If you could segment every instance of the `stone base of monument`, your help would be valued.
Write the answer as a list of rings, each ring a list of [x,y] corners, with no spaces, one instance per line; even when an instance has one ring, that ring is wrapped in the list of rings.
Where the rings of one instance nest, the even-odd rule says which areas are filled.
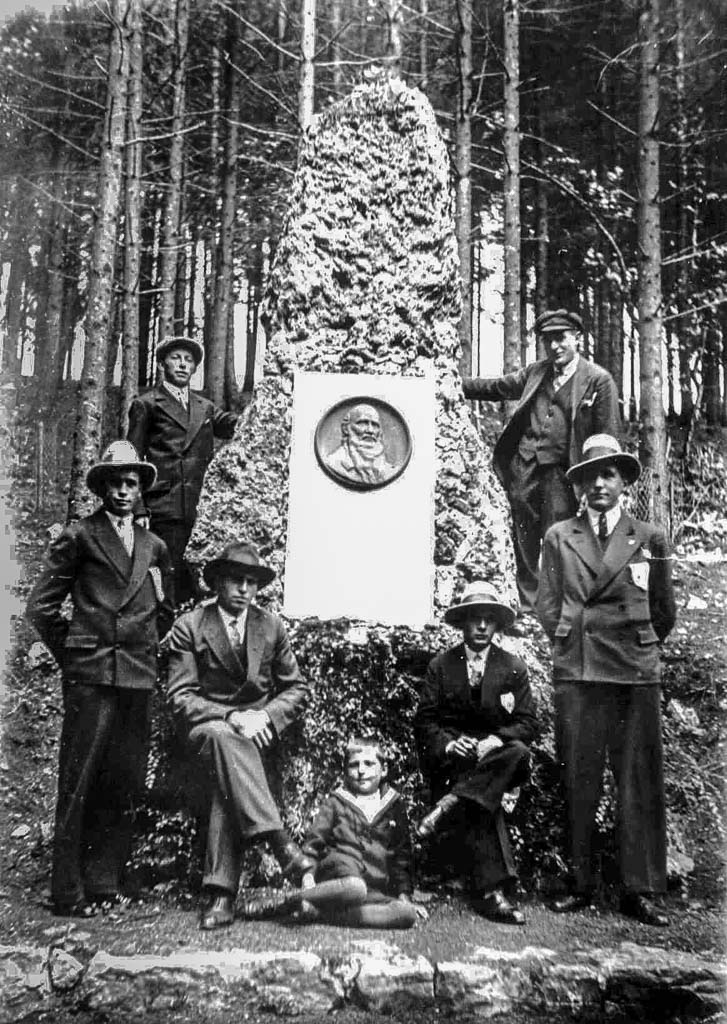
[[[438,962],[406,954],[386,941],[352,941],[347,951],[251,953],[241,949],[178,952],[167,956],[113,956],[100,950],[85,964],[62,948],[0,947],[0,1020],[5,1024],[54,1019],[53,1012],[79,1013],[78,1020],[95,1020],[136,1019],[170,1021],[174,1012],[199,1013],[205,1021],[232,1020],[227,1013],[268,1012],[277,1016],[321,1015],[346,1006],[378,1013],[415,1012],[425,1021],[437,1017],[476,1019],[506,1018],[516,1014],[518,1022],[588,1020],[657,1022],[717,1019],[723,1010],[727,967],[694,955],[626,943],[615,949],[594,949],[564,957],[549,949],[528,947],[516,953],[481,947],[467,960]]]

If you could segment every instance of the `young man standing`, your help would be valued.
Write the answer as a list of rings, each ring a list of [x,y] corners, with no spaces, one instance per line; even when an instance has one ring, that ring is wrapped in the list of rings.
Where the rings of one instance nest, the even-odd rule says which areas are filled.
[[[133,521],[133,507],[155,480],[155,467],[139,459],[134,448],[124,440],[112,443],[87,474],[87,487],[104,501],[101,510],[65,528],[50,547],[42,573],[31,594],[26,612],[62,669],[64,714],[60,747],[51,890],[54,913],[65,916],[90,916],[96,903],[119,899],[121,874],[130,849],[135,798],[143,791],[147,756],[150,694],[156,682],[158,638],[171,626],[172,610],[168,594],[171,577],[169,555],[164,542]],[[73,602],[70,622],[60,611],[68,594]]]
[[[170,552],[174,573],[174,600],[178,604],[197,595],[194,581],[183,556],[196,519],[197,508],[205,473],[214,453],[214,438],[232,438],[237,420],[236,415],[218,409],[212,402],[190,390],[189,381],[203,357],[202,345],[190,338],[175,337],[164,341],[158,346],[156,355],[163,374],[162,384],[136,398],[130,407],[128,437],[139,453],[153,464],[157,472],[156,483],[145,496],[152,531],[164,540]]]
[[[545,536],[537,609],[544,628],[552,642],[556,717],[556,740],[565,783],[575,890],[552,906],[559,913],[587,907],[595,889],[593,839],[607,750],[617,784],[617,822],[622,912],[652,926],[667,926],[668,920],[648,898],[666,889],[666,826],[660,705],[660,665],[658,645],[672,629],[676,618],[669,547],[662,529],[633,518],[621,510],[620,499],[625,487],[638,479],[641,467],[636,457],[623,452],[615,437],[603,434],[590,437],[584,443],[581,461],[569,469],[568,478],[582,491],[585,501],[583,514],[554,525]]]

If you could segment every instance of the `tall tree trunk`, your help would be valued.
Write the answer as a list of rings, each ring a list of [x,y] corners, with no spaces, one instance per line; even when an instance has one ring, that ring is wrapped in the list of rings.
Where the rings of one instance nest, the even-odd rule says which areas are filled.
[[[455,167],[456,178],[455,219],[462,287],[462,312],[459,327],[461,354],[460,368],[463,375],[470,375],[472,371],[472,200],[471,181],[472,135],[472,0],[457,0],[458,31],[457,35],[458,85],[458,98],[456,114]]]
[[[420,78],[419,87],[422,91],[426,91],[428,83],[429,66],[428,63],[428,17],[429,11],[428,4],[428,0],[419,0],[419,12],[421,18],[419,32],[419,74]]]
[[[94,500],[85,487],[85,478],[89,468],[98,457],[102,439],[105,373],[109,327],[112,317],[113,279],[126,114],[126,107],[129,66],[129,49],[126,37],[129,0],[111,0],[111,36],[109,52],[103,139],[101,148],[95,217],[92,239],[85,330],[84,362],[79,394],[79,407],[75,430],[68,505],[69,519],[78,518],[92,507]]]
[[[140,270],[139,315],[139,386],[144,387],[153,382],[154,373],[153,346],[153,317],[155,289],[156,243],[159,218],[158,213],[157,198],[154,191],[150,191],[142,208],[141,235],[142,244]]]
[[[285,54],[283,50],[288,21],[288,9],[287,0],[277,0],[277,40],[278,44],[277,59],[277,70],[280,74],[285,68]]]
[[[695,316],[687,314],[691,287],[690,283],[693,259],[686,258],[691,242],[689,218],[689,202],[687,192],[689,186],[688,143],[687,119],[685,109],[685,19],[684,0],[674,0],[676,27],[674,42],[675,54],[675,70],[674,79],[676,110],[677,138],[678,250],[681,257],[677,268],[676,297],[677,310],[681,315],[679,319],[677,358],[679,370],[680,404],[681,408],[680,419],[683,424],[689,424],[694,413],[691,372],[691,357],[695,344],[698,329]]]
[[[311,126],[314,110],[315,80],[314,58],[315,52],[316,0],[302,0],[301,55],[301,63],[299,87],[299,122],[301,130],[304,132]]]
[[[169,158],[169,167],[160,251],[159,302],[159,340],[173,336],[178,253],[180,241],[180,214],[184,156],[185,81],[186,77],[189,14],[188,0],[176,0],[172,56],[174,67],[172,78],[173,95],[172,99],[171,140]]]
[[[401,0],[385,0],[383,5],[386,24],[385,64],[391,75],[399,76],[402,71],[403,48],[402,33],[402,5]]]
[[[610,334],[609,347],[609,361],[608,368],[615,382],[619,398],[623,410],[624,388],[624,349],[623,326],[623,300],[618,265],[612,265],[609,277],[610,306],[609,321]]]
[[[208,353],[206,382],[209,396],[216,404],[224,403],[225,379],[230,309],[232,301],[237,183],[237,168],[239,141],[239,118],[241,95],[241,78],[235,68],[239,63],[239,22],[232,16],[229,21],[228,61],[226,71],[226,129],[224,162],[221,186],[222,199],[220,233],[217,251],[211,341],[210,349]]]
[[[657,131],[660,92],[659,73],[659,0],[644,0],[639,18],[640,66],[639,87],[639,179],[638,246],[639,254],[638,297],[640,359],[640,452],[642,464],[650,470],[651,484],[651,514],[655,522],[666,527],[668,523],[668,486],[666,456],[666,428],[663,402],[661,256],[659,193],[660,158]]]
[[[125,182],[124,289],[121,394],[119,417],[120,436],[126,436],[128,428],[128,413],[139,386],[141,249],[142,245],[141,219],[142,200],[141,195],[142,150],[141,136],[143,49],[141,26],[141,0],[129,0],[129,77]]]
[[[330,0],[331,53],[332,71],[332,83],[334,98],[342,96],[343,88],[341,39],[342,31],[342,21],[341,0]]]
[[[520,154],[519,67],[519,0],[504,0],[504,136],[503,140],[504,158],[503,186],[504,190],[504,367],[506,372],[519,368],[521,336],[520,307],[521,226],[520,217]]]
[[[713,427],[718,425],[720,420],[720,382],[719,377],[721,358],[721,338],[714,324],[710,323],[704,326],[706,331],[704,354],[702,364],[702,407],[704,419],[708,426]]]

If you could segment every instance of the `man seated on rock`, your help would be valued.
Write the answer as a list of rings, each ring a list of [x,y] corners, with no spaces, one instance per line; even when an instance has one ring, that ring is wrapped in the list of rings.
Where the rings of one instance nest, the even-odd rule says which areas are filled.
[[[304,856],[283,827],[266,775],[265,755],[285,729],[300,715],[310,691],[300,672],[280,618],[252,604],[259,588],[269,583],[276,573],[262,563],[256,549],[247,542],[231,543],[204,567],[204,579],[217,597],[178,618],[170,634],[168,698],[192,755],[199,758],[209,777],[211,792],[210,814],[203,883],[214,897],[199,926],[207,931],[232,924],[245,845],[266,839],[287,879],[298,883],[314,863]]]
[[[517,877],[504,819],[501,800],[528,779],[530,758],[527,744],[535,737],[537,725],[526,667],[522,660],[491,643],[496,631],[512,627],[516,613],[487,582],[476,581],[466,586],[459,600],[445,612],[445,621],[462,630],[463,642],[435,657],[428,667],[414,724],[422,771],[429,781],[436,805],[421,821],[416,831],[422,839],[445,827],[459,827],[469,859],[474,909],[488,919],[522,926],[525,917],[504,894],[503,887]]]

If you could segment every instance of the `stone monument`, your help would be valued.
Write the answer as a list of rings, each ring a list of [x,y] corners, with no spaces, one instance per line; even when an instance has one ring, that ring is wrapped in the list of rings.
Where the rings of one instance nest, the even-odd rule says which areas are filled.
[[[320,113],[302,145],[287,216],[272,268],[266,300],[269,339],[263,378],[240,421],[234,440],[220,451],[209,468],[187,557],[198,566],[233,538],[248,537],[278,574],[260,597],[275,610],[296,612],[289,624],[292,645],[315,690],[299,735],[288,742],[282,768],[283,801],[291,828],[301,830],[318,795],[334,783],[341,766],[335,755],[349,729],[376,729],[387,737],[400,785],[413,796],[418,777],[410,726],[421,676],[430,657],[457,638],[441,621],[441,614],[467,579],[490,579],[514,598],[514,570],[506,499],[491,470],[491,460],[473,424],[458,374],[460,287],[447,150],[425,95],[383,75]],[[427,609],[419,628],[411,628],[418,614],[391,613],[352,616],[345,594],[337,607],[333,592],[325,613],[295,611],[304,599],[298,579],[294,600],[288,598],[286,572],[296,574],[296,522],[291,522],[291,482],[293,421],[302,415],[297,401],[315,376],[326,393],[296,444],[303,444],[311,477],[353,515],[408,479],[418,454],[407,451],[406,433],[416,416],[397,417],[407,383],[431,389],[431,493],[402,507],[414,530],[424,524],[429,536]],[[391,550],[375,577],[382,592],[422,588]],[[369,437],[361,460],[342,450],[345,431],[358,418]],[[351,552],[339,544],[343,576]],[[368,532],[382,536],[386,515]],[[419,423],[414,441],[429,444]],[[322,498],[321,518],[329,506]]]

